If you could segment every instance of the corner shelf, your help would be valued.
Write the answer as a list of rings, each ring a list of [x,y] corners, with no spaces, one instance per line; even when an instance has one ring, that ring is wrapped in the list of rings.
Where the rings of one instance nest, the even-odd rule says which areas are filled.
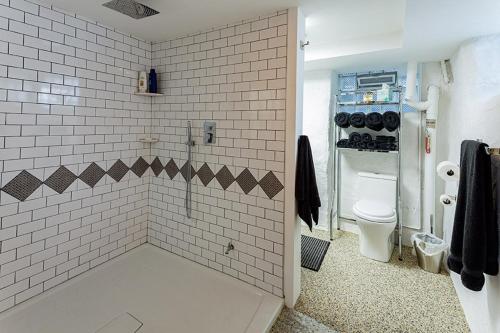
[[[158,93],[152,93],[144,92],[146,93],[138,92],[134,92],[134,95],[143,96],[153,97],[164,96],[164,94]]]

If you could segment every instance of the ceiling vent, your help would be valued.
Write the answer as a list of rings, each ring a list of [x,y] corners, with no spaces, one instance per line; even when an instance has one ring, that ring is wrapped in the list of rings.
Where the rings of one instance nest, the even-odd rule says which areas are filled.
[[[356,77],[357,81],[357,89],[380,89],[384,83],[390,86],[397,86],[397,72],[383,72],[381,73],[358,74]]]
[[[106,7],[131,17],[135,19],[140,19],[148,17],[154,15],[159,14],[159,12],[145,5],[139,3],[133,0],[113,0],[103,4]]]

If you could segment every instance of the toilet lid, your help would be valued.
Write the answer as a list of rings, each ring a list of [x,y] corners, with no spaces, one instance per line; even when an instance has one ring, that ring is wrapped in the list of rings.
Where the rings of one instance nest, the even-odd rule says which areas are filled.
[[[390,206],[386,204],[379,201],[371,200],[359,200],[353,207],[353,212],[358,216],[364,219],[369,220],[376,222],[393,222],[395,218],[395,210]]]

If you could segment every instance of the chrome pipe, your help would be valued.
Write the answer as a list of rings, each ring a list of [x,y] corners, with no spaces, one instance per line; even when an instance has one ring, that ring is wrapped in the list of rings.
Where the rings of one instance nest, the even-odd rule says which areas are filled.
[[[191,200],[192,191],[191,180],[192,176],[191,172],[192,158],[192,147],[194,146],[194,142],[192,139],[192,134],[191,121],[187,121],[187,137],[188,139],[186,143],[187,147],[187,160],[186,183],[186,189],[185,202],[186,216],[191,219],[192,213],[192,198]]]

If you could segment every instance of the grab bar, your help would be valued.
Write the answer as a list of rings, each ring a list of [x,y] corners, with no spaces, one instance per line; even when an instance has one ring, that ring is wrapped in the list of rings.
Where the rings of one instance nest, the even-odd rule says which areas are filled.
[[[187,160],[186,183],[186,191],[185,202],[186,216],[191,219],[192,214],[191,187],[191,180],[192,176],[191,172],[192,166],[192,147],[196,144],[192,139],[191,121],[187,121],[187,134],[188,140],[186,144],[188,148],[187,155]]]

